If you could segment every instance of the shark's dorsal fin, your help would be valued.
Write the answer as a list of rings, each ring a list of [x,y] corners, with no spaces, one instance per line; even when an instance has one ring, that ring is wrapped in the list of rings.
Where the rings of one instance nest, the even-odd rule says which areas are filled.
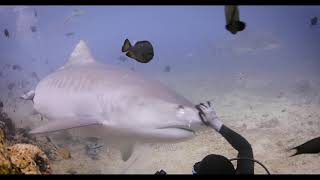
[[[96,62],[94,58],[91,53],[90,49],[89,48],[83,40],[80,40],[80,41],[76,46],[71,54],[69,58],[65,64],[61,69],[69,66],[82,65],[90,63]]]

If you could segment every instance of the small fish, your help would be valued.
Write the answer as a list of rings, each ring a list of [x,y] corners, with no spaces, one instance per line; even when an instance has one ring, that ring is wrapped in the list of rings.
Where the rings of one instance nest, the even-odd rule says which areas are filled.
[[[171,70],[171,68],[168,64],[166,67],[165,65],[164,72],[170,72]]]
[[[15,87],[15,83],[9,83],[7,87],[10,91]]]
[[[72,32],[69,32],[64,35],[70,37],[68,36],[72,36],[76,33]]]
[[[318,19],[316,16],[312,18],[311,18],[310,22],[310,26],[314,26],[317,25]]]
[[[11,68],[11,64],[6,64],[2,67],[5,69]]]
[[[226,24],[225,28],[230,32],[233,34],[235,34],[240,31],[243,31],[245,29],[246,25],[244,22],[240,21],[239,14],[238,6],[234,5],[226,5],[225,8],[225,12]]]
[[[30,26],[30,30],[33,32],[36,32],[37,31],[37,27],[35,26]]]
[[[303,144],[298,146],[291,149],[289,150],[291,150],[295,149],[296,151],[297,152],[289,157],[295,156],[301,154],[312,154],[319,153],[320,151],[320,137],[316,137],[318,138],[315,138],[306,142]]]
[[[66,18],[64,24],[66,24],[70,21],[71,21],[72,18],[83,15],[84,13],[85,15],[85,11],[80,10],[76,9],[74,10],[73,10],[72,14]]]
[[[13,65],[12,68],[13,70],[22,71],[22,67],[18,65]]]
[[[10,36],[9,31],[6,29],[4,30],[4,34],[8,39]]]
[[[138,41],[133,47],[131,44],[129,40],[127,39],[126,38],[122,47],[122,52],[127,52],[126,55],[127,56],[141,63],[148,63],[154,56],[153,46],[152,46],[150,42],[146,41]]]
[[[245,79],[246,75],[243,73],[239,73],[239,75],[238,75],[240,80],[241,80]]]
[[[34,11],[34,16],[37,17],[37,12],[35,8]]]

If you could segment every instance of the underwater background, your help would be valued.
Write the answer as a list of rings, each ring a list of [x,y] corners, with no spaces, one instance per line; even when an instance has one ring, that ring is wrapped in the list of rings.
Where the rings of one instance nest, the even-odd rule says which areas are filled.
[[[255,158],[264,163],[272,173],[320,173],[320,155],[303,155],[289,158],[287,150],[310,139],[320,136],[320,90],[320,25],[310,26],[310,19],[315,16],[320,16],[320,6],[239,6],[241,20],[247,23],[245,30],[234,35],[225,29],[224,6],[0,6],[0,99],[4,105],[4,110],[17,126],[22,128],[39,123],[39,116],[31,115],[32,102],[22,101],[19,97],[24,93],[35,88],[37,82],[63,65],[76,45],[81,39],[86,41],[96,59],[101,62],[124,67],[161,81],[196,104],[208,100],[213,100],[215,108],[222,121],[248,139],[253,148]],[[149,147],[137,147],[135,159],[129,162],[122,162],[119,153],[106,145],[97,153],[100,157],[92,158],[86,149],[89,140],[79,140],[73,143],[68,142],[65,135],[53,134],[52,139],[57,144],[70,150],[71,158],[52,161],[53,173],[153,173],[162,168],[169,173],[185,173],[190,174],[194,163],[211,153],[221,154],[231,158],[236,156],[236,151],[218,134],[210,129],[200,132],[194,139],[174,144],[154,144]],[[148,64],[143,64],[126,57],[121,48],[126,37],[132,42],[146,40],[152,43],[154,50],[154,57]],[[261,167],[256,164],[256,173],[265,173]],[[2,32],[6,29],[10,33],[9,37]],[[143,157],[138,155],[143,152]]]

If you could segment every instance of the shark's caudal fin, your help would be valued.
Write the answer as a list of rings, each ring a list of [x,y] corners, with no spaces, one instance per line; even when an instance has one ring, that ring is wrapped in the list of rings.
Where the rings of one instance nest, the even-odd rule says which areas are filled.
[[[80,41],[76,46],[70,56],[66,63],[65,63],[63,67],[59,68],[62,69],[70,66],[81,65],[82,65],[90,63],[96,62],[94,58],[91,53],[90,49],[89,48],[83,40],[80,40]]]

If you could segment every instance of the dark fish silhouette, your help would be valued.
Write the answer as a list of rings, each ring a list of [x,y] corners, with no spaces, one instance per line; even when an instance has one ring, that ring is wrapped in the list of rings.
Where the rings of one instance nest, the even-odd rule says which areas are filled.
[[[34,11],[34,16],[37,17],[37,12],[35,8]]]
[[[295,156],[301,154],[312,154],[319,153],[320,151],[320,137],[316,137],[318,138],[315,138],[306,142],[303,144],[298,146],[291,149],[289,150],[291,150],[295,149],[296,151],[297,152],[289,157]]]
[[[65,34],[67,37],[75,35],[75,33],[73,32],[69,32]]]
[[[15,83],[9,83],[7,87],[10,91],[15,87]]]
[[[8,39],[10,36],[9,31],[6,29],[4,29],[4,34]]]
[[[13,65],[12,68],[13,70],[22,71],[22,67],[18,65]]]
[[[141,63],[148,63],[153,58],[154,54],[153,47],[150,42],[146,41],[138,41],[133,47],[131,44],[129,40],[127,39],[126,38],[122,47],[122,52],[127,52],[126,55],[127,56]]]
[[[318,19],[316,16],[312,18],[311,18],[310,22],[310,26],[314,26],[317,25]]]
[[[244,22],[240,21],[239,14],[238,6],[234,5],[226,5],[225,8],[226,26],[225,26],[227,30],[233,34],[235,34],[240,31],[243,31],[245,29],[246,25]]]
[[[30,26],[30,30],[33,32],[36,32],[37,31],[37,27],[35,26]]]
[[[168,64],[166,67],[165,65],[164,72],[170,72],[171,70],[171,68]]]

